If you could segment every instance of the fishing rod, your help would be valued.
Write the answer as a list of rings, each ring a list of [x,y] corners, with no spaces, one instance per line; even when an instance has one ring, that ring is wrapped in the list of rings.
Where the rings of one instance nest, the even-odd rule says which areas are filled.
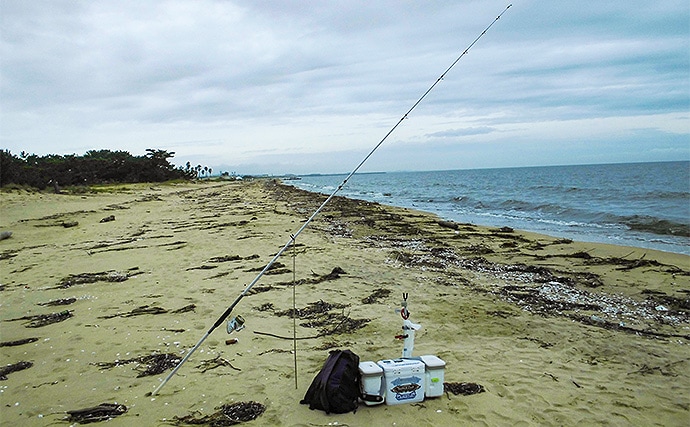
[[[232,312],[235,307],[241,300],[264,275],[284,252],[294,243],[296,239],[313,220],[358,171],[408,116],[444,78],[448,73],[507,11],[513,4],[509,4],[468,46],[421,96],[359,163],[347,176],[342,182],[323,202],[306,221],[289,239],[273,258],[246,287],[189,352],[185,356],[171,372],[151,394],[155,396],[177,372],[181,367],[202,344],[215,329],[219,327]],[[243,327],[244,319],[237,315],[228,326],[228,331],[239,330]]]

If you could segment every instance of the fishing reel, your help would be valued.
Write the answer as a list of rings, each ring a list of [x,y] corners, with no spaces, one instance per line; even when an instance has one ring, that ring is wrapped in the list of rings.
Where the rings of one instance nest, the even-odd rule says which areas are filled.
[[[232,317],[227,323],[227,333],[230,334],[233,332],[238,332],[245,328],[245,322],[244,318],[240,315],[239,315]]]

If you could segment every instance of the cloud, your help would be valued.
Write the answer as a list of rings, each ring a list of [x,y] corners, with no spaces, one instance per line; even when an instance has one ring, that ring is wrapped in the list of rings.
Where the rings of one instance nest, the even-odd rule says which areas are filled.
[[[362,153],[374,145],[507,4],[496,0],[420,2],[408,1],[310,2],[199,0],[93,2],[4,0],[0,5],[0,146],[16,152],[77,153],[96,148],[125,149],[137,155],[152,147],[176,151],[176,162],[257,166],[322,170],[328,155],[339,157],[343,152]],[[498,157],[497,152],[510,152],[515,141],[542,141],[624,136],[634,145],[640,127],[660,130],[660,148],[671,139],[690,134],[687,117],[690,100],[690,6],[682,0],[606,2],[590,8],[571,2],[540,2],[519,0],[481,39],[386,142],[394,147],[475,146],[487,158]],[[450,163],[459,156],[444,155],[439,147],[438,158],[417,162],[416,168],[437,168],[437,162]],[[533,162],[555,163],[572,154],[545,147],[552,157],[535,156]],[[669,151],[644,145],[651,160],[663,160]],[[631,157],[622,153],[617,161],[625,161]],[[473,166],[457,161],[458,168]]]
[[[495,131],[495,129],[491,127],[474,127],[470,128],[456,129],[451,129],[432,133],[425,136],[432,138],[454,138],[466,136],[470,135],[474,135],[489,134]]]

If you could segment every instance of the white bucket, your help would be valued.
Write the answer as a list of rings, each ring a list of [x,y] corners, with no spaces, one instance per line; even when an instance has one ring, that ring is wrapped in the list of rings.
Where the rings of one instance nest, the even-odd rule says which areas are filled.
[[[381,404],[384,402],[384,397],[385,391],[383,385],[383,369],[378,365],[372,361],[359,362],[359,370],[361,377],[360,387],[364,403],[369,406]]]
[[[444,391],[444,383],[445,361],[434,355],[426,355],[418,357],[425,364],[425,397],[438,397],[442,395]]]

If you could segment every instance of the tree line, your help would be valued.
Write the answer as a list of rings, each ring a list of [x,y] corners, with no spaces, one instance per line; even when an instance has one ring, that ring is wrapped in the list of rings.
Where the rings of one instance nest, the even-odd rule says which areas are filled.
[[[23,152],[19,155],[14,155],[8,150],[0,150],[0,187],[12,184],[31,186],[42,190],[49,186],[72,186],[114,183],[158,182],[178,179],[187,180],[198,178],[205,174],[211,175],[212,170],[208,167],[192,166],[188,161],[185,167],[176,167],[169,161],[176,153],[163,150],[147,149],[144,156],[134,156],[125,151],[91,150],[82,155],[51,155],[39,156]]]

